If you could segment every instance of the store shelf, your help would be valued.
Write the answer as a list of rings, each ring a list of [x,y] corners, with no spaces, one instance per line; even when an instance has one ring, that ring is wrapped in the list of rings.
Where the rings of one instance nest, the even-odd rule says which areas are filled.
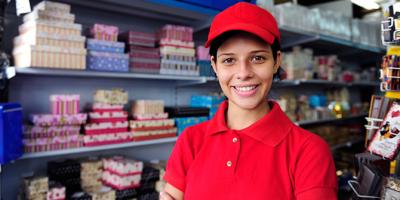
[[[363,137],[358,137],[356,138],[350,139],[350,140],[344,143],[342,143],[331,146],[331,151],[333,151],[346,147],[350,147],[355,144],[361,143],[365,141],[365,138]]]
[[[159,20],[168,21],[172,23],[176,23],[190,25],[197,21],[200,21],[215,15],[220,11],[208,8],[195,5],[181,1],[173,0],[139,0],[141,1],[133,0],[99,0],[93,1],[71,0],[55,0],[57,1],[70,4],[70,5],[75,6],[84,7],[97,10],[101,10],[114,13],[130,15],[131,16],[137,16],[146,18]]]
[[[379,86],[379,82],[363,81],[359,81],[348,83],[338,81],[318,80],[281,80],[283,81],[278,81],[273,83],[273,86],[280,87],[297,86],[303,84],[321,85],[324,86],[342,87],[349,86],[347,87],[354,86],[363,86],[367,87],[367,86],[371,87],[375,87]]]
[[[175,137],[171,138],[165,138],[161,139],[138,142],[123,143],[121,144],[106,145],[93,147],[85,147],[69,149],[59,150],[55,151],[51,151],[32,153],[27,153],[23,155],[20,159],[27,159],[38,158],[56,156],[84,153],[87,152],[91,152],[107,150],[125,148],[130,148],[142,146],[155,145],[159,144],[172,143],[176,141],[178,137]]]
[[[300,126],[304,126],[315,125],[328,123],[341,122],[349,120],[357,119],[362,118],[367,116],[367,114],[360,114],[362,115],[358,115],[346,117],[338,119],[330,119],[312,120],[307,120],[296,122],[294,123]]]
[[[148,74],[125,72],[103,72],[93,71],[77,70],[55,69],[36,68],[28,67],[16,67],[16,75],[22,75],[45,76],[50,76],[73,77],[91,77],[98,78],[96,77],[107,78],[115,78],[138,79],[157,79],[168,80],[195,81],[204,82],[215,79],[212,77],[186,76],[171,75],[153,74]]]

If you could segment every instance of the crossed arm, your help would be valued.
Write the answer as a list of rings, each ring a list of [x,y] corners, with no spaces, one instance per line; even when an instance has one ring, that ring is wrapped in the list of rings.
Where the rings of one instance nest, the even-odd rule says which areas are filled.
[[[167,183],[164,189],[164,192],[161,192],[160,195],[160,200],[183,200],[183,192],[168,183]]]

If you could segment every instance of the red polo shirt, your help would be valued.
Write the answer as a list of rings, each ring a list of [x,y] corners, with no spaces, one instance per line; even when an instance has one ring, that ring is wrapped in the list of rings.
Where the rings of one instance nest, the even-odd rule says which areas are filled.
[[[224,102],[219,108],[214,118],[209,121],[187,128],[181,135],[177,141],[168,162],[164,179],[170,184],[184,192],[184,200],[225,199],[249,199],[254,200],[263,199],[283,199],[326,200],[337,199],[337,184],[335,168],[329,147],[321,138],[293,124],[275,102],[271,102],[271,111],[252,125],[242,130],[232,130],[227,127],[225,120],[225,111],[229,103]]]

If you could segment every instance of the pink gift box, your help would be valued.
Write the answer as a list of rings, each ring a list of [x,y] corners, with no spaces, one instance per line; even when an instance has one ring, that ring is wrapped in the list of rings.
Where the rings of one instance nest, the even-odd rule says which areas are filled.
[[[24,128],[24,138],[31,139],[43,137],[65,136],[77,135],[79,135],[81,127],[79,126],[53,126],[47,127],[33,126],[29,126]]]
[[[116,112],[123,111],[123,105],[114,105],[102,103],[94,103],[93,106],[93,111],[96,112]]]
[[[115,26],[100,24],[94,24],[92,28],[91,29],[91,33],[95,39],[111,41],[117,41],[119,30],[119,28]]]
[[[58,187],[54,188],[51,188],[47,193],[47,200],[64,200],[66,197],[66,188],[64,187]]]
[[[79,113],[79,109],[80,95],[51,95],[50,98],[51,106],[51,110],[52,114],[56,114],[60,115],[67,114],[77,114]]]
[[[128,115],[129,114],[125,111],[121,111],[117,112],[93,112],[89,113],[90,121],[92,123],[96,123],[113,122],[121,122],[127,121]]]
[[[88,135],[107,134],[112,133],[127,132],[129,124],[127,120],[125,121],[113,123],[109,122],[105,123],[98,123],[86,124],[85,127],[85,134]]]
[[[78,113],[80,114],[68,115],[63,115],[43,114],[35,114],[31,115],[31,122],[37,126],[52,126],[71,125],[78,125],[86,123],[87,115],[88,114]]]

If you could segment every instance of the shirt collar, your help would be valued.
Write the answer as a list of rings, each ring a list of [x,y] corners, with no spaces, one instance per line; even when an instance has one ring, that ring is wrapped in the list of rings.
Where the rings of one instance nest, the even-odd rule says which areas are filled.
[[[265,144],[267,144],[273,147],[277,146],[286,136],[289,132],[292,126],[294,125],[281,109],[278,103],[270,101],[271,108],[270,112],[269,112],[260,119],[248,127],[241,130],[234,130],[241,134],[245,134]],[[213,135],[224,132],[230,130],[226,124],[225,112],[228,107],[228,102],[224,101],[219,107],[214,117],[210,120],[207,131],[207,135]]]

